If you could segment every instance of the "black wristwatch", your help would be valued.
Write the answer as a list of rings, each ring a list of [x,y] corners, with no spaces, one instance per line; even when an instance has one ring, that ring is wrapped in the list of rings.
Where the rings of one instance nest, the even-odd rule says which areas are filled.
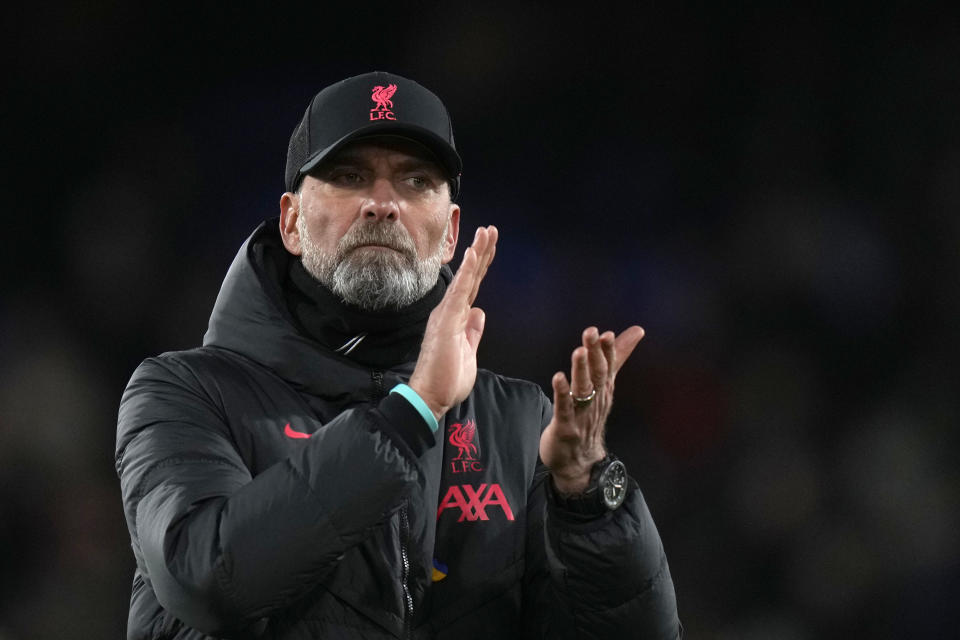
[[[565,510],[583,515],[600,515],[605,512],[617,509],[623,502],[627,494],[628,478],[625,465],[613,455],[609,454],[592,466],[589,485],[583,493],[571,495],[565,495],[558,491],[554,485],[552,479],[549,483],[555,504]]]

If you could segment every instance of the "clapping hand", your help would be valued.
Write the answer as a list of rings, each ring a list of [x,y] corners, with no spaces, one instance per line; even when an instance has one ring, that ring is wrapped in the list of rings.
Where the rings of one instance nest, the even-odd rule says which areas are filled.
[[[582,333],[582,344],[572,352],[570,382],[562,371],[555,373],[552,380],[554,399],[554,416],[540,437],[540,458],[551,471],[555,485],[560,492],[568,494],[579,493],[588,488],[591,466],[607,454],[604,439],[606,421],[612,405],[616,375],[645,333],[639,326],[632,326],[617,336],[609,330],[600,335],[596,327],[589,327]]]
[[[424,400],[439,422],[450,408],[468,396],[476,380],[476,352],[484,330],[485,316],[481,309],[473,306],[480,285],[495,254],[498,231],[495,226],[478,228],[472,244],[467,250],[454,278],[448,287],[442,300],[430,315],[416,366],[408,385]]]

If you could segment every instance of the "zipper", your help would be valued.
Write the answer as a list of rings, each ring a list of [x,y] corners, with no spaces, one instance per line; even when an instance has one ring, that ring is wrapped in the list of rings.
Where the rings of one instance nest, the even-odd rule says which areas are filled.
[[[404,638],[408,639],[412,637],[412,629],[414,610],[413,598],[410,589],[409,584],[410,562],[407,547],[409,535],[409,525],[407,509],[407,503],[405,500],[400,511],[400,550],[402,562],[401,589],[405,604],[404,633]]]
[[[385,396],[384,389],[384,376],[382,371],[374,370],[370,372],[373,385],[372,399],[375,403]]]
[[[410,565],[410,560],[408,548],[410,533],[408,510],[408,503],[405,499],[399,512],[400,526],[400,551],[402,564],[401,581],[401,587],[405,610],[403,637],[408,639],[412,637],[412,630],[414,610],[413,597],[409,587]],[[379,401],[384,396],[384,373],[379,370],[372,370],[371,375],[373,386],[373,402]]]
[[[408,548],[410,532],[408,509],[408,501],[404,500],[399,512],[400,526],[400,551],[402,564],[401,587],[405,609],[403,638],[412,638],[412,629],[414,613],[414,603],[409,583],[410,571],[410,560]],[[384,373],[379,370],[371,370],[371,376],[373,387],[373,402],[378,401],[385,396],[384,387]]]

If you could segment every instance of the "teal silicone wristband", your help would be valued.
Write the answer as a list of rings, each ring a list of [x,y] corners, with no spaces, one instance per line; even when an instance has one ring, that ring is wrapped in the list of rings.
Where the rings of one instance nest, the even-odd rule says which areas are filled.
[[[427,405],[423,400],[412,388],[405,384],[401,383],[391,389],[389,393],[397,393],[402,396],[418,411],[433,433],[436,433],[439,427],[437,420]]]

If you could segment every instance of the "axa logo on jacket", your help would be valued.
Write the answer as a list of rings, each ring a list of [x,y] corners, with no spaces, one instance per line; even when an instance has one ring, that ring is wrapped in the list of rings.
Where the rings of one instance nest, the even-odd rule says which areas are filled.
[[[513,512],[499,483],[481,483],[478,487],[468,484],[450,486],[438,507],[437,516],[438,521],[444,510],[455,507],[460,509],[460,515],[456,522],[471,521],[487,521],[491,519],[486,509],[496,506],[500,507],[507,520],[515,520]]]

